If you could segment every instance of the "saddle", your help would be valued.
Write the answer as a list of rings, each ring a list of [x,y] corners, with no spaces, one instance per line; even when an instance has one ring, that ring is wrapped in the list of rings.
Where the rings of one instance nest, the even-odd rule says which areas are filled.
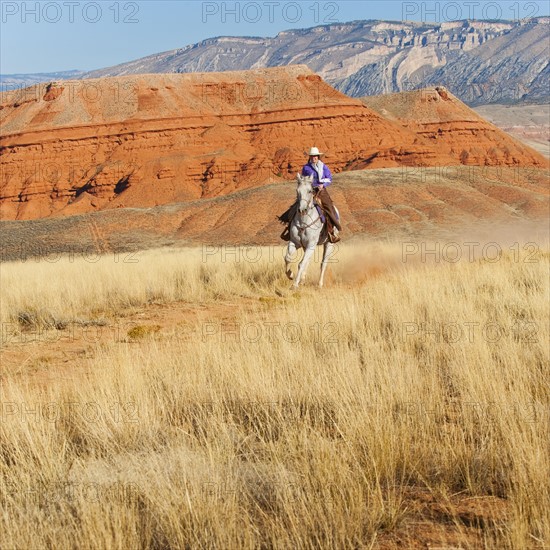
[[[314,197],[314,204],[321,220],[323,224],[323,228],[320,235],[319,244],[323,243],[327,237],[333,242],[331,238],[332,234],[333,226],[328,210],[327,212],[318,201],[316,197]],[[284,213],[282,215],[277,217],[280,222],[287,225],[279,237],[284,241],[290,241],[290,224],[296,213],[298,203],[296,202]]]
[[[296,201],[290,208],[277,218],[281,223],[285,223],[290,224],[296,214],[298,204]],[[323,223],[329,218],[329,212],[325,210],[315,196],[314,199],[314,205]]]
[[[328,216],[328,212],[327,212],[323,209],[321,204],[316,201],[318,200],[314,200],[314,204],[318,213],[319,216],[323,224],[327,222]]]

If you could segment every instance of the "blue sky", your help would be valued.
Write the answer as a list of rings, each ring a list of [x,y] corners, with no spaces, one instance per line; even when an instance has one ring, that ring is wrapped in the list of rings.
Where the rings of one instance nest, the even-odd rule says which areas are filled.
[[[305,28],[327,23],[366,19],[407,20],[437,22],[468,18],[481,19],[516,19],[531,16],[549,15],[549,1],[396,1],[392,0],[364,1],[263,1],[204,1],[200,0],[144,1],[132,2],[112,0],[95,2],[83,1],[14,1],[0,0],[1,12],[0,55],[0,74],[48,72],[75,69],[90,70],[105,67],[198,42],[206,38],[223,35],[246,36],[273,36],[282,30],[293,28]]]

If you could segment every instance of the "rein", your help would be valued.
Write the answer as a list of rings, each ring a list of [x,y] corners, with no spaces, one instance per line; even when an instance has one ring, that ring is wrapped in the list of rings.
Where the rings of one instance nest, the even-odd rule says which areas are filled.
[[[317,221],[321,220],[321,217],[318,213],[318,217],[307,225],[302,227],[297,227],[299,234],[300,234],[307,229],[313,226]],[[308,210],[315,209],[316,211],[316,209],[314,204],[312,200],[311,206],[308,206]]]
[[[314,220],[314,221],[307,225],[303,227],[299,227],[298,229],[299,233],[301,233],[306,229],[312,227],[315,223],[321,219],[319,215],[318,215],[317,219]]]

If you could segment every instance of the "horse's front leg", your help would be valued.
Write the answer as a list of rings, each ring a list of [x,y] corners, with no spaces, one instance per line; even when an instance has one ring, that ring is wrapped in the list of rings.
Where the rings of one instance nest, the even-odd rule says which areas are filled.
[[[333,253],[334,249],[334,244],[329,241],[327,241],[324,246],[324,250],[322,262],[319,283],[319,288],[323,287],[324,281],[324,277],[328,262]]]
[[[293,286],[297,288],[300,282],[306,271],[312,256],[313,256],[315,249],[315,243],[305,249],[304,255],[300,263],[296,279]]]
[[[291,267],[291,263],[295,257],[296,252],[297,250],[296,245],[291,239],[288,244],[287,249],[285,256],[285,272],[288,277],[291,281],[294,277]]]

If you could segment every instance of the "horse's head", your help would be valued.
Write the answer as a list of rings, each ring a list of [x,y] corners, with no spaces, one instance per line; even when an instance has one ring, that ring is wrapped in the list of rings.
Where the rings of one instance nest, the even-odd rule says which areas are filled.
[[[302,176],[299,174],[297,174],[297,198],[299,202],[298,210],[300,215],[304,215],[313,205],[313,186],[312,188],[313,176]]]

